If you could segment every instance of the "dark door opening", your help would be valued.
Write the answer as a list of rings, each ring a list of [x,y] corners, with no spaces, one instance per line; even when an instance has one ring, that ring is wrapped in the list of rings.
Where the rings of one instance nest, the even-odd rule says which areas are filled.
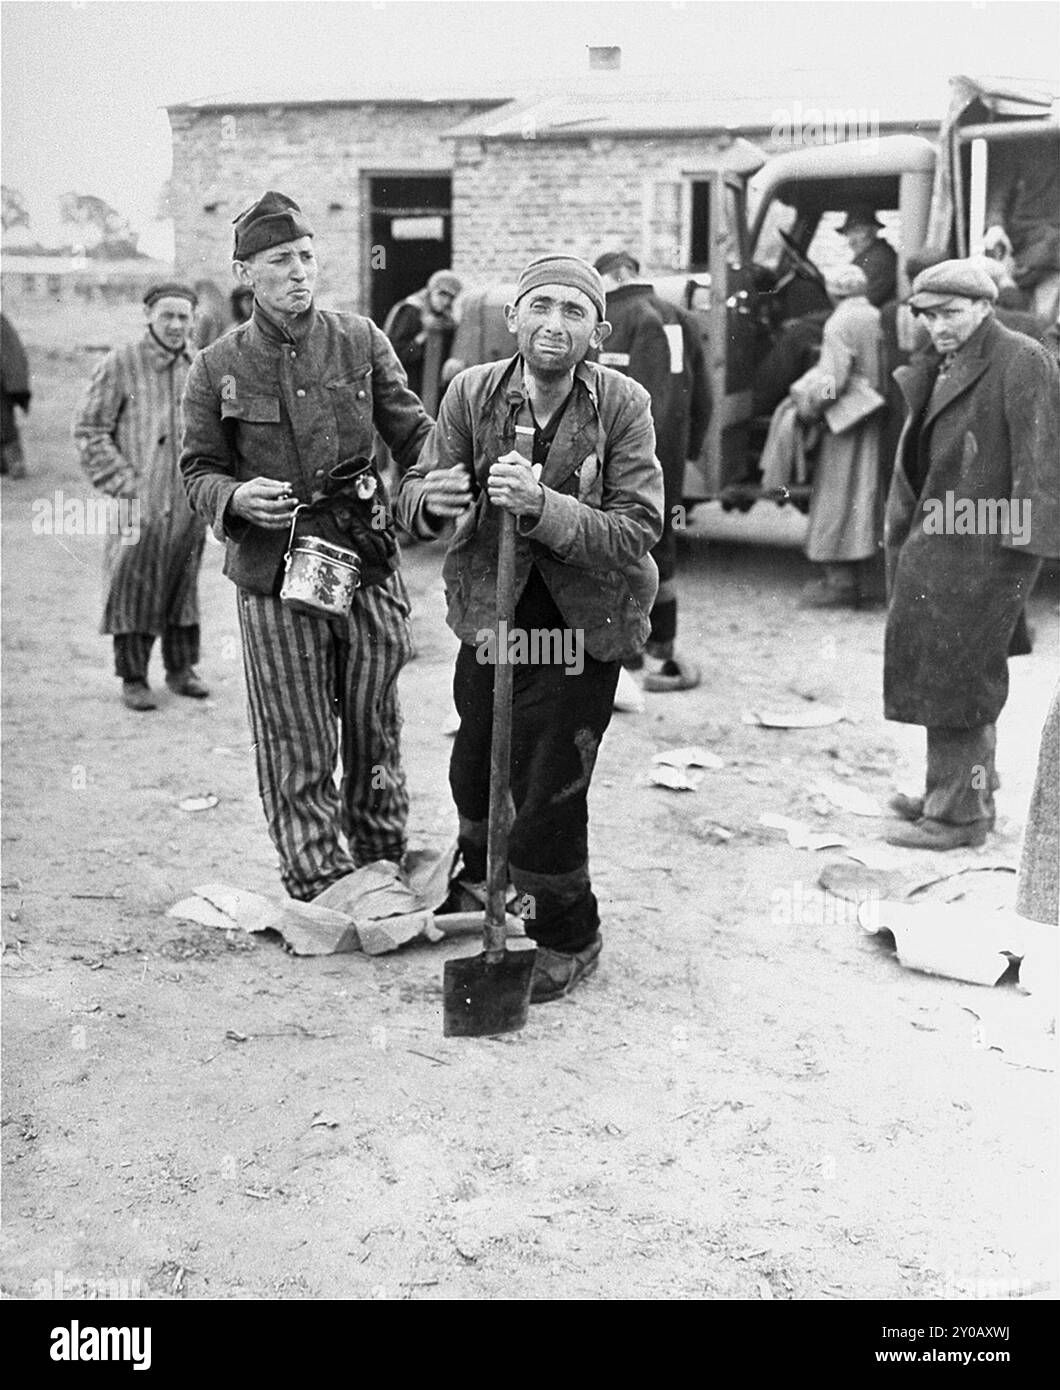
[[[423,287],[433,271],[450,267],[452,254],[451,221],[451,180],[450,176],[388,175],[369,177],[370,238],[369,256],[369,315],[381,326],[395,303]]]

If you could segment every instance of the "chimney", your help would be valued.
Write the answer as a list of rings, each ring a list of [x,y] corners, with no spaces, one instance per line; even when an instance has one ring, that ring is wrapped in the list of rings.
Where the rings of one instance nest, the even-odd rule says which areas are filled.
[[[616,46],[612,47],[589,46],[588,50],[589,58],[589,67],[591,71],[619,70],[621,66],[621,48]]]

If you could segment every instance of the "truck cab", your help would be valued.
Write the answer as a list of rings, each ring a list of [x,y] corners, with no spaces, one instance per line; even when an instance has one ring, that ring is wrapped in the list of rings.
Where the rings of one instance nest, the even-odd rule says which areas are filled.
[[[657,292],[691,309],[701,320],[712,380],[715,412],[701,456],[686,470],[685,495],[688,502],[718,499],[746,508],[756,499],[756,458],[769,421],[755,414],[755,374],[786,323],[827,313],[829,306],[822,271],[850,257],[836,229],[848,207],[859,202],[874,205],[887,225],[884,234],[899,254],[899,296],[907,290],[902,267],[905,255],[925,240],[935,167],[935,147],[919,136],[900,135],[794,151],[768,160],[747,190],[754,209],[749,226],[740,227],[737,203],[722,199],[723,218],[710,282],[724,284],[726,292],[705,303],[702,285],[693,276],[671,276],[656,281]]]
[[[772,410],[756,387],[769,354],[793,322],[821,325],[830,309],[822,272],[851,258],[837,228],[846,211],[857,202],[875,207],[898,258],[897,301],[908,295],[905,258],[926,244],[960,257],[983,251],[999,178],[1007,173],[1017,196],[1044,182],[1040,170],[1059,167],[1060,133],[1056,102],[1047,91],[1025,84],[956,78],[937,145],[917,135],[889,135],[804,148],[769,158],[739,135],[709,152],[687,187],[691,229],[676,273],[651,276],[657,294],[690,311],[699,322],[712,386],[713,414],[700,456],[686,467],[685,504],[718,499],[724,507],[747,510],[760,495],[758,460]],[[511,284],[465,295],[451,369],[510,356],[514,343],[503,321],[502,306],[514,296]],[[1048,213],[1045,256],[1057,257],[1047,237],[1060,238],[1060,208]],[[791,500],[805,510],[810,488],[790,489]],[[910,347],[911,325],[899,323],[900,346]]]

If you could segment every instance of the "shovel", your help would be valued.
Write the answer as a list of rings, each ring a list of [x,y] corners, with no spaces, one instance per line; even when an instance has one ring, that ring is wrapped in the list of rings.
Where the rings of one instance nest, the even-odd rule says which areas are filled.
[[[498,627],[495,658],[487,851],[487,893],[482,954],[445,963],[443,989],[444,1037],[482,1037],[521,1030],[527,1022],[535,949],[507,951],[505,902],[507,888],[508,808],[513,680],[513,669],[507,658],[507,639],[514,613],[514,515],[502,509],[496,594]]]

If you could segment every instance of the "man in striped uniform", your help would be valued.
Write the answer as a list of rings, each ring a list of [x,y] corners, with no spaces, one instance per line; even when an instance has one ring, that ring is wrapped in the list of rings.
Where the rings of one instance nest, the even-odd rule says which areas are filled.
[[[123,681],[123,703],[139,712],[158,708],[147,682],[149,656],[156,636],[161,638],[167,685],[178,694],[201,699],[210,693],[194,671],[200,645],[197,587],[206,527],[190,508],[177,470],[181,433],[180,405],[190,363],[187,344],[196,303],[194,291],[179,283],[153,285],[144,299],[147,328],[140,341],[114,350],[98,365],[73,431],[81,462],[94,487],[113,499],[105,545],[105,604],[101,632],[113,635],[116,673]]]
[[[317,271],[312,230],[296,202],[270,191],[235,222],[235,275],[255,292],[253,317],[202,351],[191,368],[185,398],[185,430],[181,469],[192,506],[227,544],[224,572],[235,582],[260,793],[287,893],[307,901],[362,864],[378,859],[400,860],[406,846],[408,799],[399,746],[398,674],[410,655],[409,602],[399,570],[356,592],[348,619],[317,617],[294,611],[278,598],[293,509],[326,496],[325,483],[337,462],[370,455],[376,428],[403,470],[415,462],[432,425],[386,338],[374,323],[360,316],[319,311],[312,300]],[[342,782],[337,790],[334,775],[341,755]]]

